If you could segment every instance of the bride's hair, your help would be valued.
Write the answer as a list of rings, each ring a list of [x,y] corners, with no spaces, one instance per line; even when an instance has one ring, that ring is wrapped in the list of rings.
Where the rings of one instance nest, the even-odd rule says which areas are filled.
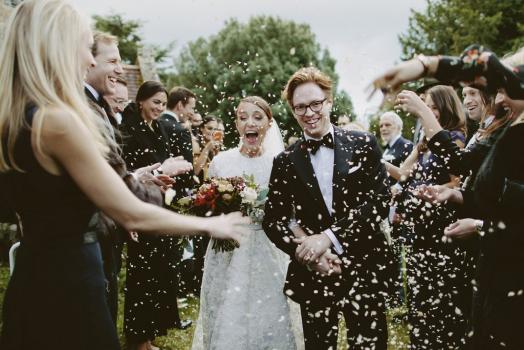
[[[267,116],[269,120],[272,120],[272,116],[273,117],[271,108],[268,102],[261,97],[257,96],[248,96],[239,101],[239,106],[241,102],[242,103],[249,103],[253,104],[262,109]],[[236,114],[238,117],[238,106],[236,110]]]
[[[26,126],[24,115],[28,104],[38,108],[36,114],[43,117],[49,109],[54,107],[65,111],[88,129],[92,137],[90,141],[95,143],[102,154],[106,155],[109,149],[102,133],[104,129],[96,121],[101,121],[88,106],[83,89],[84,73],[79,53],[85,43],[81,38],[90,33],[88,19],[82,15],[67,1],[59,0],[28,0],[22,2],[13,12],[6,27],[5,35],[0,50],[0,123],[0,134],[5,143],[0,143],[0,172],[15,169],[20,170],[14,160],[14,146],[19,133]],[[32,126],[36,136],[36,149],[42,151],[41,134],[43,118],[37,118]]]

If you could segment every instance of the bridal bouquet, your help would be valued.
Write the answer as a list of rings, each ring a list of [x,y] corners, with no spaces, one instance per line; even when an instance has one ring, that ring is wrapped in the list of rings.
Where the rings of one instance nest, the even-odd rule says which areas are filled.
[[[212,178],[207,180],[193,193],[190,196],[184,197],[175,202],[171,203],[171,207],[181,213],[185,213],[200,216],[214,216],[239,211],[245,215],[250,217],[252,221],[257,223],[261,222],[264,214],[264,204],[267,198],[268,188],[262,189],[255,182],[253,176],[243,176],[245,177]],[[214,240],[212,248],[216,251],[231,251],[237,247],[236,242],[225,240]]]

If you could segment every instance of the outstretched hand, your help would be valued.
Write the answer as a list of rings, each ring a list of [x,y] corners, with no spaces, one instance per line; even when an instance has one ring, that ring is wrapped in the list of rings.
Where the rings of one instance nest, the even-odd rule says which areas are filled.
[[[163,174],[171,177],[186,173],[192,170],[193,168],[192,164],[184,159],[181,155],[177,157],[172,157],[167,159],[163,162],[161,167]]]
[[[390,69],[375,79],[368,88],[370,91],[368,98],[369,99],[379,90],[384,93],[384,101],[388,100],[392,101],[395,94],[403,83],[418,79],[422,77],[424,73],[424,67],[418,59],[413,59],[401,63]]]
[[[239,212],[235,212],[233,213],[207,218],[208,222],[208,229],[206,230],[212,238],[224,240],[235,240],[240,246],[250,231],[247,225],[251,223],[250,217],[245,217]]]
[[[442,185],[422,185],[418,187],[414,191],[415,196],[428,202],[435,204],[445,203],[449,201],[459,204],[463,204],[463,198],[462,194],[459,190],[450,188],[446,186]]]
[[[466,239],[478,233],[475,219],[468,218],[464,219],[461,219],[453,223],[444,229],[444,235],[450,238]]]

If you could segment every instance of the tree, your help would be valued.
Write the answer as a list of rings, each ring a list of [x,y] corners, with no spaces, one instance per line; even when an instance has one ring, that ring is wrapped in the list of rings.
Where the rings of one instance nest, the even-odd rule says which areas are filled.
[[[142,40],[139,30],[141,29],[142,23],[137,20],[125,20],[121,14],[111,14],[107,16],[93,15],[96,30],[106,32],[116,36],[119,40],[119,49],[123,62],[129,64],[133,64],[136,62],[137,52],[137,48]]]
[[[339,77],[335,72],[335,61],[326,50],[322,50],[309,26],[305,24],[299,24],[273,17],[258,16],[251,18],[245,25],[233,18],[226,22],[224,28],[218,33],[206,39],[200,38],[188,44],[175,60],[176,73],[169,81],[192,89],[198,96],[199,110],[204,113],[211,112],[223,118],[229,130],[233,130],[234,110],[240,99],[248,95],[259,95],[273,105],[273,112],[282,129],[295,133],[299,130],[289,110],[281,98],[281,92],[290,76],[301,67],[313,65],[331,76],[336,86]],[[349,97],[344,93],[337,93],[335,97],[334,114],[351,112],[352,106]],[[226,136],[226,142],[230,145],[234,143],[233,132]]]
[[[129,64],[135,64],[137,57],[137,52],[138,48],[143,42],[140,32],[143,24],[140,20],[127,20],[120,14],[114,13],[106,16],[94,15],[93,18],[96,30],[109,33],[117,37],[119,41],[119,50],[123,62]],[[174,47],[174,41],[165,46],[153,45],[156,53],[155,56],[155,62],[163,62],[170,54]]]
[[[415,53],[454,55],[458,55],[469,45],[475,43],[487,46],[499,56],[515,50],[524,45],[524,0],[506,0],[502,1],[484,0],[427,0],[427,6],[425,10],[420,12],[412,10],[407,32],[400,35],[399,39],[403,49],[402,59],[410,59]]]

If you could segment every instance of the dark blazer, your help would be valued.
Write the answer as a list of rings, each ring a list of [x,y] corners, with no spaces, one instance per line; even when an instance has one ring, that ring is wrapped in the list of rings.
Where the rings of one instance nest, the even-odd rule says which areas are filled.
[[[285,293],[300,304],[311,299],[316,305],[331,304],[344,297],[352,286],[361,292],[370,292],[382,290],[382,278],[380,270],[384,270],[389,250],[379,226],[380,219],[386,216],[389,193],[385,184],[386,172],[381,160],[381,152],[374,136],[367,133],[348,131],[335,127],[335,136],[333,186],[333,216],[330,215],[323,199],[303,138],[275,158],[271,174],[269,195],[266,204],[263,225],[265,232],[273,243],[291,257],[285,285]],[[307,234],[317,234],[330,227],[344,247],[342,275],[322,277],[318,274],[310,271],[295,260],[295,251],[297,246],[292,240],[293,234],[288,227],[289,220],[294,217]],[[374,277],[378,282],[371,282]]]
[[[135,169],[151,165],[157,163],[161,163],[173,155],[169,143],[168,127],[157,121],[153,121],[150,127],[142,118],[134,103],[130,103],[123,112],[122,122],[120,126],[120,130],[122,134],[123,142],[122,150],[124,159],[130,169]]]
[[[396,140],[394,144],[390,147],[386,147],[384,151],[383,157],[387,157],[387,161],[394,165],[398,167],[411,153],[414,146],[412,142],[406,139],[401,136],[401,137]]]
[[[479,170],[472,190],[463,192],[464,206],[476,213],[475,218],[484,219],[484,235],[479,236],[481,253],[477,265],[477,286],[473,308],[473,326],[475,330],[472,343],[475,349],[488,348],[496,338],[497,342],[491,349],[503,342],[511,349],[524,349],[524,339],[522,335],[522,324],[524,320],[524,304],[519,294],[524,288],[524,217],[523,213],[524,193],[524,158],[520,152],[524,144],[524,123],[505,128],[489,151]],[[446,148],[450,154],[459,153],[451,143]]]
[[[193,152],[191,132],[182,126],[182,124],[178,121],[172,115],[164,113],[159,119],[166,125],[169,138],[170,145],[175,154],[184,156],[182,157],[189,162],[193,163]]]
[[[112,148],[108,158],[108,162],[124,181],[129,189],[140,199],[160,206],[163,202],[161,192],[157,186],[153,184],[143,184],[136,180],[127,169],[126,163],[122,157],[119,149]],[[85,92],[90,108],[105,121],[105,126],[109,128],[114,138],[113,141],[119,142],[119,134],[115,128],[116,122],[112,116],[112,112],[108,104],[102,97],[98,102],[86,87]]]
[[[192,162],[192,148],[187,148],[187,144],[183,142],[177,137],[178,133],[174,133],[174,125],[160,118],[152,123],[153,131],[142,118],[134,103],[130,103],[124,111],[122,122],[120,129],[123,140],[123,156],[128,166],[133,169],[151,165],[158,162],[161,163],[170,157],[176,157],[181,155],[190,162]],[[189,190],[194,187],[193,172],[177,176],[174,188],[177,193],[175,198],[179,198],[185,196]],[[187,156],[190,152],[191,157]],[[186,147],[182,150],[182,146]]]

